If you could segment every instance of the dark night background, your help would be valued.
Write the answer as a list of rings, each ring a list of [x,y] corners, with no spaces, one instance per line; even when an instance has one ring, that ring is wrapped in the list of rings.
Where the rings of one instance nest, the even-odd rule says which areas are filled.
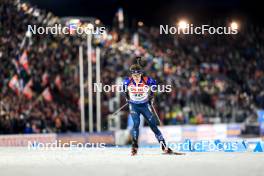
[[[262,12],[262,6],[260,1],[256,3],[253,1],[227,0],[184,0],[166,0],[168,1],[160,0],[153,1],[133,0],[93,0],[95,1],[84,0],[25,0],[30,2],[31,4],[36,5],[40,8],[46,9],[53,12],[56,16],[90,16],[97,17],[102,20],[104,24],[111,25],[115,13],[119,7],[123,7],[124,12],[130,23],[134,20],[141,20],[148,25],[157,25],[167,23],[171,20],[177,17],[188,17],[196,21],[205,22],[217,17],[229,17],[237,19],[249,20],[254,23],[259,24],[263,23],[262,17],[264,16]]]

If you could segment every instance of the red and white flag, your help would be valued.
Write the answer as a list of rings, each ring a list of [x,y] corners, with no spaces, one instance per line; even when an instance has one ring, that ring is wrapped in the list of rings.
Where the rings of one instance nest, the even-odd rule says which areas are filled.
[[[33,85],[33,81],[31,79],[26,85],[23,90],[23,94],[26,98],[31,99],[32,99],[33,95],[33,90],[32,92],[31,86]]]
[[[19,80],[17,75],[14,75],[10,81],[9,82],[9,86],[12,90],[16,92],[16,94],[19,94],[20,92],[20,87]]]
[[[52,96],[49,88],[46,88],[42,93],[43,98],[48,102],[52,101],[53,99],[53,97]]]
[[[28,74],[29,73],[30,73],[29,67],[28,56],[27,52],[25,49],[24,51],[20,58],[19,59],[19,64],[22,65],[22,66]]]

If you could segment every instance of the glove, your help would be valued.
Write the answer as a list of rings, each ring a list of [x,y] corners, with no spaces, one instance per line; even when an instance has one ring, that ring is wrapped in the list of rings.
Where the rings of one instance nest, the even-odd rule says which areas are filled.
[[[154,96],[149,96],[149,103],[151,106],[154,102]]]
[[[125,99],[128,104],[129,102],[129,98],[128,94],[125,94]]]

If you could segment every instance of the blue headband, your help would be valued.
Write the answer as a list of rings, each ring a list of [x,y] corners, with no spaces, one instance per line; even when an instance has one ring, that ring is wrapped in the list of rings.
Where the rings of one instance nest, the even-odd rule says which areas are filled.
[[[131,72],[130,70],[131,74],[142,74],[142,71],[140,70],[131,70]]]

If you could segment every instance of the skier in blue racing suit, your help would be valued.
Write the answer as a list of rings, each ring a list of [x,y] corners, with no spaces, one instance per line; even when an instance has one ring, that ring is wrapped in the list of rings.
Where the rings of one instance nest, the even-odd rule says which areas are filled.
[[[171,149],[167,147],[163,136],[157,126],[156,120],[153,113],[150,105],[153,101],[154,95],[153,91],[157,87],[156,80],[150,77],[142,75],[142,69],[140,65],[134,63],[130,68],[131,77],[125,78],[123,82],[123,87],[126,97],[126,99],[129,104],[130,114],[133,120],[133,127],[131,132],[132,140],[132,148],[131,155],[136,155],[138,150],[139,124],[140,126],[140,114],[142,114],[149,125],[151,129],[154,133],[156,138],[160,144],[164,152],[168,154],[173,153]]]

